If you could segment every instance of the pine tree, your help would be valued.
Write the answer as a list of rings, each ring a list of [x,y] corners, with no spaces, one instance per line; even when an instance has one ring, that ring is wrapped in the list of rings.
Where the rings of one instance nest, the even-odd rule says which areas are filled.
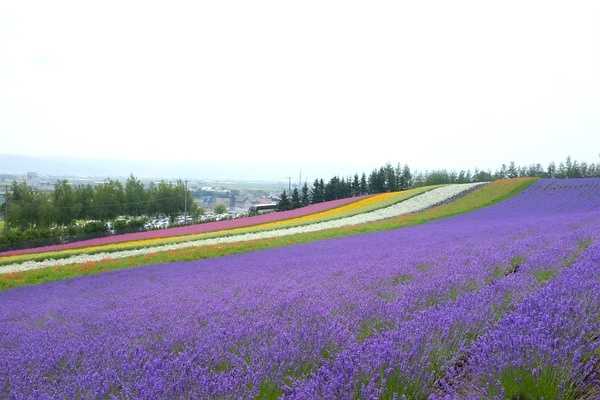
[[[301,207],[301,201],[298,190],[297,188],[294,188],[291,199],[291,208],[294,209]]]
[[[280,211],[290,210],[291,205],[290,201],[285,190],[284,190],[281,195],[277,205],[277,209]]]
[[[548,178],[552,178],[556,177],[556,164],[553,162],[552,162],[548,164],[546,175],[547,173]]]
[[[368,193],[371,194],[377,193],[378,185],[377,180],[378,182],[378,179],[377,170],[373,170],[370,174],[368,180]]]
[[[360,183],[358,174],[355,174],[352,181],[351,188],[351,194],[352,196],[356,196],[360,194]]]
[[[320,195],[320,184],[318,179],[315,179],[315,180],[312,187],[310,196],[311,198],[311,204],[313,204],[318,203],[322,201],[322,199]]]
[[[323,179],[320,179],[319,182],[319,194],[321,201],[324,201],[325,199],[325,185]]]
[[[309,190],[307,183],[305,182],[302,188],[302,192],[301,199],[302,206],[305,206],[309,204],[310,203]]]
[[[359,191],[360,194],[363,195],[368,193],[368,188],[366,175],[364,172],[361,177]]]
[[[403,168],[402,175],[402,184],[401,189],[407,189],[413,185],[413,181],[412,174],[408,165],[406,163]]]
[[[513,178],[517,178],[515,177],[519,176],[519,173],[516,166],[514,161],[511,161],[509,165],[508,163],[508,167],[507,176],[512,179]]]
[[[383,168],[383,174],[384,178],[383,185],[383,191],[390,192],[397,191],[397,184],[395,171],[391,164],[387,163]]]
[[[125,189],[125,201],[126,205],[125,210],[128,215],[138,216],[144,213],[145,204],[147,200],[146,196],[146,192],[144,188],[143,183],[132,175],[126,180]]]

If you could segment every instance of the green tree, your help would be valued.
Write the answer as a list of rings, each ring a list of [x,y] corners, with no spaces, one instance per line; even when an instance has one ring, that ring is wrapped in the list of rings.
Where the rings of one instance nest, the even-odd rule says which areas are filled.
[[[76,217],[79,219],[90,219],[94,218],[94,199],[95,195],[94,192],[94,188],[90,185],[81,185],[74,188],[76,201],[79,205],[79,215]]]
[[[161,181],[159,184],[152,188],[151,195],[151,200],[153,213],[159,215],[164,215],[168,216],[172,219],[177,215],[179,210],[178,203],[179,203],[174,185],[165,181]]]
[[[383,187],[384,191],[389,192],[396,191],[398,190],[398,186],[396,178],[396,172],[391,164],[387,163],[383,168],[384,183]]]
[[[519,176],[519,174],[514,161],[510,161],[506,176],[509,178],[515,178]]]
[[[321,189],[321,184],[319,180],[320,179],[315,179],[311,192],[311,203],[318,203],[323,201],[324,200],[323,195]]]
[[[214,213],[217,214],[225,214],[227,211],[227,207],[223,204],[219,203],[221,204],[217,204],[214,208]]]
[[[56,183],[52,195],[52,200],[55,212],[55,220],[57,224],[65,226],[70,225],[79,215],[81,211],[81,204],[78,200],[77,195],[70,184],[65,179]]]
[[[301,202],[303,207],[307,205],[310,204],[310,200],[309,189],[307,184],[306,181],[302,187]]]
[[[205,214],[205,212],[204,208],[196,206],[192,208],[190,212],[191,217],[195,220],[197,221],[201,216]]]
[[[285,190],[284,190],[281,195],[279,200],[277,204],[277,208],[279,211],[283,211],[288,210],[291,208],[291,203],[289,199]]]
[[[367,174],[363,173],[362,174],[360,182],[360,187],[359,192],[362,196],[363,195],[368,193],[368,187],[366,175]]]
[[[109,180],[95,187],[93,210],[94,218],[101,220],[109,220],[123,214],[124,210],[125,195],[124,193],[123,186],[120,182],[110,179]]]
[[[355,174],[352,181],[351,188],[352,196],[356,196],[360,194],[360,182],[358,174]]]
[[[14,181],[8,193],[7,201],[8,205],[6,211],[6,224],[10,227],[23,229],[32,228],[42,228],[47,227],[55,223],[55,215],[53,206],[50,200],[50,196],[46,193],[37,192],[25,182],[18,183]]]
[[[301,201],[298,189],[296,188],[294,188],[291,198],[291,208],[294,209],[301,207]]]
[[[407,189],[413,185],[413,177],[410,169],[408,165],[406,163],[403,168],[402,175],[402,180],[401,189],[405,190],[406,189]]]
[[[125,184],[125,213],[131,216],[138,216],[146,213],[148,200],[147,193],[142,182],[131,175],[127,180]]]

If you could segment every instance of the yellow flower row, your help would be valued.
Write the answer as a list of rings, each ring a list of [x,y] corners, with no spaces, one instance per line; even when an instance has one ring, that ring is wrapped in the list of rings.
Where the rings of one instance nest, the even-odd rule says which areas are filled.
[[[278,221],[247,227],[197,234],[164,238],[149,239],[89,247],[42,253],[19,255],[0,258],[1,264],[38,260],[64,258],[76,255],[127,250],[212,238],[286,228],[343,218],[389,206],[434,188],[433,186],[429,186],[402,191],[377,194],[336,208],[291,219]]]

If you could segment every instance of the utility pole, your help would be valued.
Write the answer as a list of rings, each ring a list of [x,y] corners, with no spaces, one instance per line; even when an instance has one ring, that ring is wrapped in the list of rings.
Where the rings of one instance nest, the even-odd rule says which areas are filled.
[[[185,180],[185,186],[184,205],[184,224],[187,224],[187,205],[188,187],[188,180]]]
[[[293,177],[289,176],[288,179],[289,183],[288,188],[288,194],[291,193],[291,178]]]

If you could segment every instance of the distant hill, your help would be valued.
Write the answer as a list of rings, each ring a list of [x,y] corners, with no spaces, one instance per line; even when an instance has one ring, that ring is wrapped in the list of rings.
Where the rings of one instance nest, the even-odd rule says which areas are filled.
[[[0,154],[0,174],[23,174],[29,172],[34,172],[46,175],[63,176],[126,176],[132,173],[140,178],[182,178],[216,180],[221,179],[252,181],[287,182],[287,176],[291,176],[293,183],[297,181],[300,168],[302,168],[303,180],[337,174],[344,175],[352,174],[364,169],[356,166],[344,166],[313,163],[309,165],[302,165],[278,162],[267,162],[259,160],[249,162],[231,161],[199,161],[123,160],[90,159],[63,157],[37,157],[17,155]]]

